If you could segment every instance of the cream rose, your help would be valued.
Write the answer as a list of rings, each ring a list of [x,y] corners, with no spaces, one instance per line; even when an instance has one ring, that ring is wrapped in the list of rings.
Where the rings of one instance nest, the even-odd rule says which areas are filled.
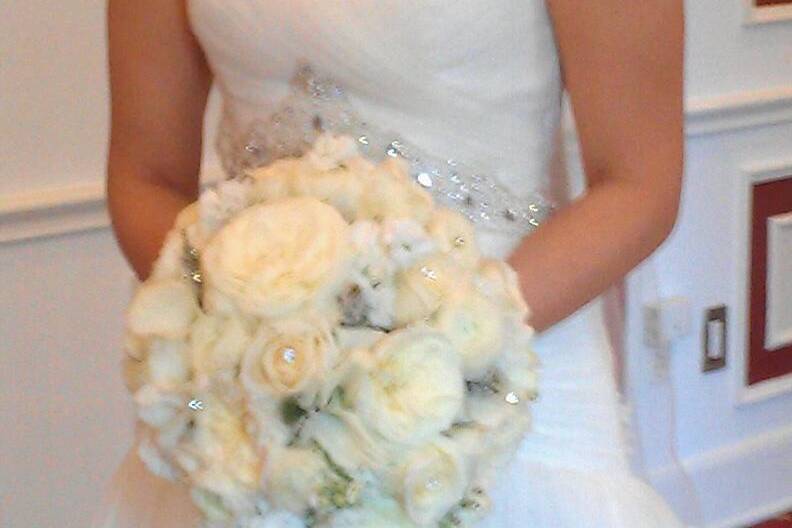
[[[147,365],[148,383],[165,388],[171,387],[176,388],[187,382],[190,374],[187,358],[187,346],[185,342],[180,340],[172,340],[155,338],[151,342],[146,361]]]
[[[530,317],[530,309],[522,294],[517,273],[509,264],[501,260],[486,258],[482,258],[479,264],[475,280],[480,291],[498,303],[500,308],[514,312],[519,315],[522,320]]]
[[[504,355],[498,360],[501,364],[499,369],[502,382],[506,391],[513,392],[522,400],[535,398],[539,391],[539,360],[533,349],[532,343],[535,332],[532,327],[518,321],[512,321],[508,323],[506,333],[510,346],[504,349]]]
[[[164,279],[147,281],[139,286],[132,300],[127,313],[127,326],[130,331],[141,336],[151,336],[172,339],[180,339],[187,334],[193,321],[198,314],[199,310],[195,292],[191,286],[183,281],[172,279]]]
[[[391,497],[369,493],[364,496],[362,504],[357,507],[340,510],[333,516],[328,524],[327,528],[416,528],[416,526],[407,516],[399,503]]]
[[[410,179],[406,162],[400,159],[388,158],[377,166],[369,174],[367,190],[361,199],[358,214],[358,218],[380,221],[390,218],[412,218],[423,224],[429,219],[433,206],[433,198],[430,194]]]
[[[317,317],[306,316],[302,318],[277,320],[269,324],[263,324],[245,353],[242,363],[241,379],[246,388],[253,393],[281,397],[301,393],[309,399],[318,391],[321,378],[331,367],[338,355],[333,339],[326,322]]]
[[[418,260],[434,252],[437,248],[435,242],[428,234],[421,224],[410,218],[386,219],[382,224],[381,237],[382,243],[386,249],[390,260],[395,263],[398,268],[404,268],[413,264]]]
[[[210,376],[217,371],[232,370],[239,366],[244,352],[252,340],[252,336],[250,330],[245,322],[237,317],[226,318],[213,315],[201,314],[194,323],[191,329],[189,343],[191,363],[194,374],[197,379],[203,380]]]
[[[232,298],[244,312],[266,317],[284,316],[301,308],[307,303],[322,297],[331,297],[342,276],[349,251],[348,226],[338,211],[314,198],[306,197],[287,198],[268,204],[255,205],[241,212],[226,224],[208,243],[201,260],[206,287],[216,289]]]
[[[353,474],[367,468],[375,468],[382,465],[387,454],[383,448],[362,424],[357,416],[351,412],[339,410],[336,415],[324,413],[316,413],[305,422],[300,435],[303,442],[316,441],[328,454],[334,463]]]
[[[321,454],[312,449],[296,447],[278,448],[269,453],[267,464],[263,477],[265,488],[274,507],[300,514],[305,512],[309,507],[317,507],[319,500],[318,494],[322,486],[328,478],[329,469]]]
[[[280,200],[288,197],[295,196],[294,183],[297,177],[305,169],[303,160],[292,158],[283,158],[269,165],[250,170],[247,173],[253,183],[250,192],[251,201],[267,203]]]
[[[375,364],[371,371],[360,373],[352,379],[348,387],[348,397],[353,410],[367,427],[379,433],[383,438],[397,443],[414,445],[423,442],[449,427],[460,410],[464,396],[464,388],[461,363],[450,342],[440,333],[425,326],[415,326],[391,332],[376,345],[373,350]]]
[[[315,141],[311,150],[306,154],[306,158],[309,163],[321,171],[330,171],[338,168],[343,165],[346,161],[359,155],[359,153],[355,139],[347,135],[336,135],[329,133],[322,133]]]
[[[495,305],[473,289],[470,294],[458,297],[455,301],[443,304],[433,319],[431,324],[445,334],[452,342],[456,351],[462,356],[466,379],[477,379],[484,375],[492,366],[500,353],[503,344],[504,326],[502,313]]]
[[[463,455],[449,438],[439,437],[411,455],[404,469],[402,491],[404,506],[410,518],[419,526],[434,526],[463,498],[467,484],[467,471]]]
[[[282,511],[275,511],[263,517],[258,517],[251,520],[244,528],[305,528],[305,524],[302,519],[293,513]]]
[[[185,230],[188,230],[195,237],[194,228],[198,225],[199,213],[198,202],[193,202],[181,210],[176,217],[173,228],[167,233],[159,252],[158,257],[152,265],[150,279],[179,279],[184,272],[183,267]]]
[[[397,326],[403,326],[427,318],[440,308],[441,304],[453,296],[465,294],[469,286],[469,274],[453,262],[439,254],[434,254],[423,258],[411,266],[399,272],[396,276],[396,290],[395,315]]]
[[[231,217],[251,205],[253,198],[253,183],[249,180],[231,179],[219,182],[214,188],[208,189],[200,195],[198,202],[200,213],[200,221],[203,232],[206,236],[211,235]]]
[[[246,431],[243,408],[226,405],[222,399],[212,394],[206,393],[201,398],[205,408],[195,414],[194,445],[205,469],[202,479],[205,486],[219,491],[224,483],[232,484],[235,488],[240,486],[247,490],[254,490],[258,485],[262,471],[263,463],[253,441]]]
[[[437,244],[439,249],[465,267],[472,268],[476,266],[481,256],[476,237],[474,225],[458,211],[443,207],[434,210],[427,226],[427,230]]]

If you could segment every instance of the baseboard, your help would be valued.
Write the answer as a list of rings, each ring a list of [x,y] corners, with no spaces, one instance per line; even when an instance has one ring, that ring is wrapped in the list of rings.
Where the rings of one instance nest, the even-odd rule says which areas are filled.
[[[707,528],[743,528],[792,509],[792,426],[787,426],[710,452],[685,459],[682,463],[684,469],[696,487],[702,507],[703,526]],[[672,503],[684,503],[683,498],[676,496],[685,491],[677,485],[676,472],[671,468],[661,468],[650,472],[649,479],[661,493]]]

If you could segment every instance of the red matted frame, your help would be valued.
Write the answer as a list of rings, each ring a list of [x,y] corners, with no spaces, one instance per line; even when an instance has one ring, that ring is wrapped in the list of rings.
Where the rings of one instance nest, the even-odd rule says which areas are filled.
[[[792,212],[792,174],[788,177],[753,184],[752,191],[749,292],[748,305],[748,331],[747,383],[751,385],[781,377],[792,373],[792,343],[770,351],[766,346],[767,310],[768,232],[768,217]]]

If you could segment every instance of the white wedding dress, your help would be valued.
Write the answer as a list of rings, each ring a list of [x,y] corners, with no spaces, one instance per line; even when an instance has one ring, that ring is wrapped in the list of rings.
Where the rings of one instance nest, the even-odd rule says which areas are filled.
[[[566,198],[555,191],[564,173],[551,171],[553,157],[558,154],[562,88],[558,54],[549,15],[543,0],[187,0],[192,27],[207,55],[226,106],[220,133],[220,155],[231,171],[244,155],[239,139],[256,118],[266,117],[290,89],[290,80],[301,62],[332,76],[344,89],[357,114],[368,122],[395,132],[439,158],[459,160],[490,172],[517,201],[539,191],[561,205]],[[493,494],[494,510],[483,526],[489,528],[674,528],[682,525],[651,487],[630,472],[623,408],[614,375],[613,352],[605,323],[602,298],[598,298],[536,338],[535,348],[541,359],[541,397],[533,406],[534,425]],[[184,488],[153,476],[144,469],[133,448],[117,472],[94,527],[101,528],[196,528],[200,522]],[[483,252],[503,258],[518,245],[523,236],[483,224],[477,228]]]

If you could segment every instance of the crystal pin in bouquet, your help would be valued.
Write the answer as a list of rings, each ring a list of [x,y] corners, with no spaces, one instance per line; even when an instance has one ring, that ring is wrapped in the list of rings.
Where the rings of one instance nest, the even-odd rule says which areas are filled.
[[[138,287],[127,313],[125,376],[146,434],[138,453],[151,471],[163,477],[185,482],[210,527],[289,528],[473,527],[489,510],[488,491],[530,427],[529,405],[537,392],[536,359],[531,349],[533,330],[525,321],[530,311],[521,295],[515,271],[506,262],[481,255],[473,223],[461,213],[437,203],[429,192],[410,177],[404,160],[390,157],[376,163],[360,155],[355,137],[322,132],[303,155],[283,158],[216,185],[180,213],[147,280]]]

